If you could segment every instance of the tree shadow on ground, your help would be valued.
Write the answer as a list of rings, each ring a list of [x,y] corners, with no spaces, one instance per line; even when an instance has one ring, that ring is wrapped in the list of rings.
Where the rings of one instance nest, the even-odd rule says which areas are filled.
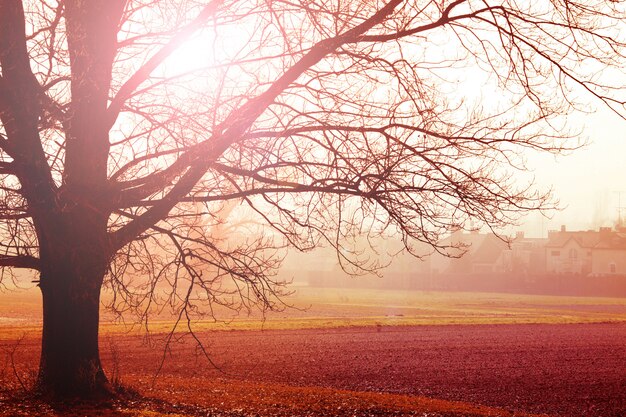
[[[79,400],[75,399],[61,400],[55,400],[45,399],[35,394],[21,390],[17,391],[0,391],[0,417],[16,416],[67,417],[79,416],[100,417],[125,417],[141,415],[145,412],[153,413],[158,416],[174,414],[189,417],[217,415],[215,410],[194,405],[175,403],[160,399],[145,397],[135,392],[122,394],[110,399],[100,400]],[[220,409],[218,415],[230,417],[237,417],[241,414],[225,412]]]

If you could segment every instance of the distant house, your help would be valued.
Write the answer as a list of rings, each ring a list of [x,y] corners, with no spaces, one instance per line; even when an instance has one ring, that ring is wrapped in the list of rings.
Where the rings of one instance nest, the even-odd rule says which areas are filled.
[[[545,246],[546,256],[546,272],[551,273],[576,274],[588,275],[591,271],[592,259],[592,250],[599,241],[599,233],[595,231],[567,231],[564,225],[560,231],[549,231],[548,236],[548,242]]]
[[[337,253],[331,248],[320,248],[308,253],[291,253],[286,258],[280,273],[281,278],[319,287],[475,290],[487,291],[532,289],[542,291],[580,293],[625,294],[626,288],[626,228],[601,228],[596,231],[567,231],[564,225],[560,230],[550,231],[547,238],[527,238],[521,231],[507,241],[489,233],[457,231],[438,242],[440,246],[448,248],[449,257],[436,253],[420,258],[416,258],[402,250],[401,244],[392,240],[377,242],[377,251],[367,250],[366,242],[360,242],[353,255],[363,260],[388,266],[381,271],[382,276],[348,276],[340,267]],[[428,254],[433,249],[426,245],[414,248],[416,253]]]
[[[567,231],[564,225],[560,231],[549,231],[548,242],[545,246],[546,260],[546,273],[593,275],[617,275],[626,274],[626,233],[622,231],[614,231],[610,228],[602,228],[598,231]]]
[[[545,246],[548,239],[540,238],[531,238],[525,237],[523,232],[518,232],[508,243],[491,233],[483,233],[475,232],[465,233],[457,231],[439,243],[446,245],[462,245],[466,252],[461,258],[447,258],[440,255],[434,256],[431,265],[433,272],[447,274],[494,274],[511,273],[521,276],[541,274],[545,272]],[[460,249],[457,253],[461,253]]]
[[[457,250],[450,250],[452,257],[446,257],[442,255],[433,255],[431,262],[432,271],[436,273],[451,274],[466,274],[507,272],[510,268],[510,255],[505,252],[509,249],[509,245],[503,240],[492,234],[485,234],[477,232],[464,233],[460,229],[441,241],[440,245],[453,247],[458,246],[462,247]]]
[[[546,257],[545,245],[547,244],[548,240],[544,238],[526,238],[523,232],[517,232],[515,238],[511,240],[510,249],[510,272],[522,276],[532,276],[545,273]]]
[[[592,257],[591,274],[595,276],[604,275],[626,275],[626,230],[621,228],[616,231],[612,231],[607,228],[601,228],[599,232],[599,241],[592,250]]]

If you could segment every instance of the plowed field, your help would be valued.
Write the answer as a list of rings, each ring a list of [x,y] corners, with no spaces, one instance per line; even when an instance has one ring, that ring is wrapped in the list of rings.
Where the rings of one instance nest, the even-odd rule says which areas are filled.
[[[367,325],[350,324],[356,307],[333,304],[318,310],[329,314],[311,322],[274,318],[274,322],[286,326],[267,330],[218,330],[200,326],[197,335],[206,348],[211,364],[190,335],[175,332],[166,350],[163,341],[168,333],[158,333],[149,340],[135,333],[126,335],[115,326],[102,332],[101,352],[105,369],[110,378],[136,390],[146,398],[94,414],[90,411],[68,414],[51,410],[40,404],[23,404],[11,399],[11,393],[22,390],[16,374],[26,387],[35,377],[39,352],[38,323],[32,323],[21,305],[14,304],[15,315],[4,305],[9,322],[3,324],[0,340],[0,416],[37,415],[160,416],[173,413],[179,416],[382,416],[393,415],[430,416],[526,416],[532,414],[573,417],[626,417],[626,326],[623,300],[567,300],[566,304],[543,298],[540,304],[529,304],[527,299],[478,299],[464,298],[434,306],[428,311],[438,322],[461,321],[465,317],[475,324],[409,325],[410,321],[426,315],[424,311],[414,312],[408,307],[385,307],[385,316],[369,304],[358,311],[360,318],[367,312]],[[496,320],[513,321],[502,324],[489,323]],[[304,323],[308,328],[296,328]]]
[[[204,335],[223,374],[206,367],[197,368],[184,366],[177,360],[165,363],[164,374],[204,377],[240,378],[262,382],[276,382],[291,385],[330,387],[358,391],[386,392],[434,397],[499,407],[511,410],[567,416],[626,416],[626,324],[588,324],[550,325],[529,325],[416,326],[412,327],[353,328],[293,331],[235,332]],[[189,356],[184,347],[177,347],[176,356]],[[138,361],[129,365],[128,372],[139,372]]]

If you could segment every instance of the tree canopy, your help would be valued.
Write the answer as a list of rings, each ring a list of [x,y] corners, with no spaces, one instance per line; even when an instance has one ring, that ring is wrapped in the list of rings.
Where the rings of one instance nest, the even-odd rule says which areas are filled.
[[[528,211],[550,208],[549,194],[536,190],[526,172],[525,157],[530,151],[558,153],[580,146],[577,133],[568,126],[567,116],[597,102],[623,115],[624,5],[616,1],[416,0],[305,1],[259,0],[92,0],[2,0],[0,8],[0,213],[3,280],[11,279],[15,267],[39,271],[44,304],[44,338],[40,379],[42,387],[79,386],[75,373],[89,364],[105,381],[97,359],[97,309],[101,285],[108,285],[116,294],[111,306],[119,312],[132,310],[142,315],[154,304],[170,305],[182,321],[214,312],[213,307],[274,309],[285,287],[274,277],[285,247],[307,250],[322,245],[333,246],[344,269],[357,273],[377,266],[349,249],[356,235],[395,235],[418,257],[417,242],[446,254],[440,238],[456,228],[485,227],[498,230]],[[77,342],[75,366],[50,367],[59,357],[65,339],[85,334],[90,346]],[[80,323],[72,316],[85,309],[95,309],[95,317]],[[46,329],[67,329],[59,337]],[[73,300],[90,299],[89,307]]]

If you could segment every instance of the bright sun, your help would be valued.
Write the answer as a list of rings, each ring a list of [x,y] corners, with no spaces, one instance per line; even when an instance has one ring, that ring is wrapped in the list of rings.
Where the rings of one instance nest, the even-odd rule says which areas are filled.
[[[203,69],[226,63],[243,53],[249,53],[250,37],[247,35],[245,30],[235,34],[235,27],[229,27],[221,29],[219,34],[212,30],[205,30],[196,34],[179,46],[177,50],[165,61],[164,66],[166,75],[173,76]]]
[[[216,64],[216,54],[217,42],[213,35],[208,33],[202,33],[194,36],[179,46],[175,52],[165,61],[164,68],[166,75],[173,76],[198,70]]]

